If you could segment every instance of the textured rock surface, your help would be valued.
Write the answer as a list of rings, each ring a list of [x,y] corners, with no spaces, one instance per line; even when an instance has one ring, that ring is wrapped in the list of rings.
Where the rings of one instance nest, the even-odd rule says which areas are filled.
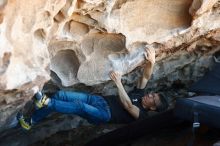
[[[154,73],[148,85],[149,90],[163,89],[165,86],[169,87],[175,82],[179,81],[185,84],[189,84],[202,76],[212,63],[212,54],[219,50],[220,34],[220,3],[216,0],[134,0],[61,0],[40,0],[36,1],[32,0],[27,1],[23,0],[0,0],[0,108],[0,132],[10,127],[9,121],[11,121],[16,113],[32,96],[37,89],[41,89],[46,82],[51,79],[55,84],[61,88],[67,87],[69,89],[82,87],[82,83],[91,87],[85,87],[91,91],[106,94],[116,94],[115,86],[109,80],[108,73],[112,70],[116,70],[122,72],[123,76],[123,82],[127,90],[131,90],[141,72],[141,66],[145,59],[143,54],[145,47],[154,47],[156,51],[156,64],[154,69]]]

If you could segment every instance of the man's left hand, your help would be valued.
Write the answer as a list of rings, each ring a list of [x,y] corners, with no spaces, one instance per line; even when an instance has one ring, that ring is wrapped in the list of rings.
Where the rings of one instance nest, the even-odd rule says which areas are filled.
[[[111,72],[110,73],[110,77],[116,84],[121,83],[121,74],[118,72],[113,71]]]

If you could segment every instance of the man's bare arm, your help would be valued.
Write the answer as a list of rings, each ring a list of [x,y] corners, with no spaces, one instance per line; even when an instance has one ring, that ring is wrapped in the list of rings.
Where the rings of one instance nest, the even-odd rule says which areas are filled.
[[[154,48],[148,48],[150,49],[146,49],[145,56],[147,60],[145,64],[144,71],[142,77],[141,76],[138,82],[137,87],[139,89],[144,89],[146,87],[147,83],[151,76],[153,71],[153,67],[155,63],[155,52]]]
[[[120,74],[116,72],[111,72],[110,74],[110,78],[114,81],[118,89],[119,95],[120,100],[124,107],[133,117],[137,119],[139,116],[139,108],[137,106],[133,105],[130,99],[123,86],[121,82],[121,74]]]

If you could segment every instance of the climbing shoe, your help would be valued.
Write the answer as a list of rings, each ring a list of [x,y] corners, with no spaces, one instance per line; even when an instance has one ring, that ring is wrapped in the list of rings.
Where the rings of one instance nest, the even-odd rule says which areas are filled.
[[[17,119],[21,127],[25,130],[30,130],[32,125],[32,121],[31,118],[26,118],[23,116],[24,115],[19,112],[17,115]]]
[[[45,94],[41,92],[37,92],[34,96],[34,100],[36,109],[39,109],[47,105],[48,102],[45,102],[49,100],[49,99]]]

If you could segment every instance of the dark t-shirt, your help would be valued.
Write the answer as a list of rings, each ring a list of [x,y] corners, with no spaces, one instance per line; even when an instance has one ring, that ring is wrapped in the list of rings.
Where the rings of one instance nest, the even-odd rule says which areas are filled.
[[[111,118],[110,122],[112,123],[116,123],[121,124],[129,123],[135,120],[135,118],[125,109],[120,101],[119,97],[115,96],[106,96],[105,99],[110,107],[111,113]],[[142,119],[148,116],[148,111],[143,108],[141,103],[141,99],[144,95],[144,90],[142,89],[137,89],[135,88],[134,90],[128,93],[128,95],[130,98],[133,105],[137,106],[140,110],[139,116],[137,120]]]

